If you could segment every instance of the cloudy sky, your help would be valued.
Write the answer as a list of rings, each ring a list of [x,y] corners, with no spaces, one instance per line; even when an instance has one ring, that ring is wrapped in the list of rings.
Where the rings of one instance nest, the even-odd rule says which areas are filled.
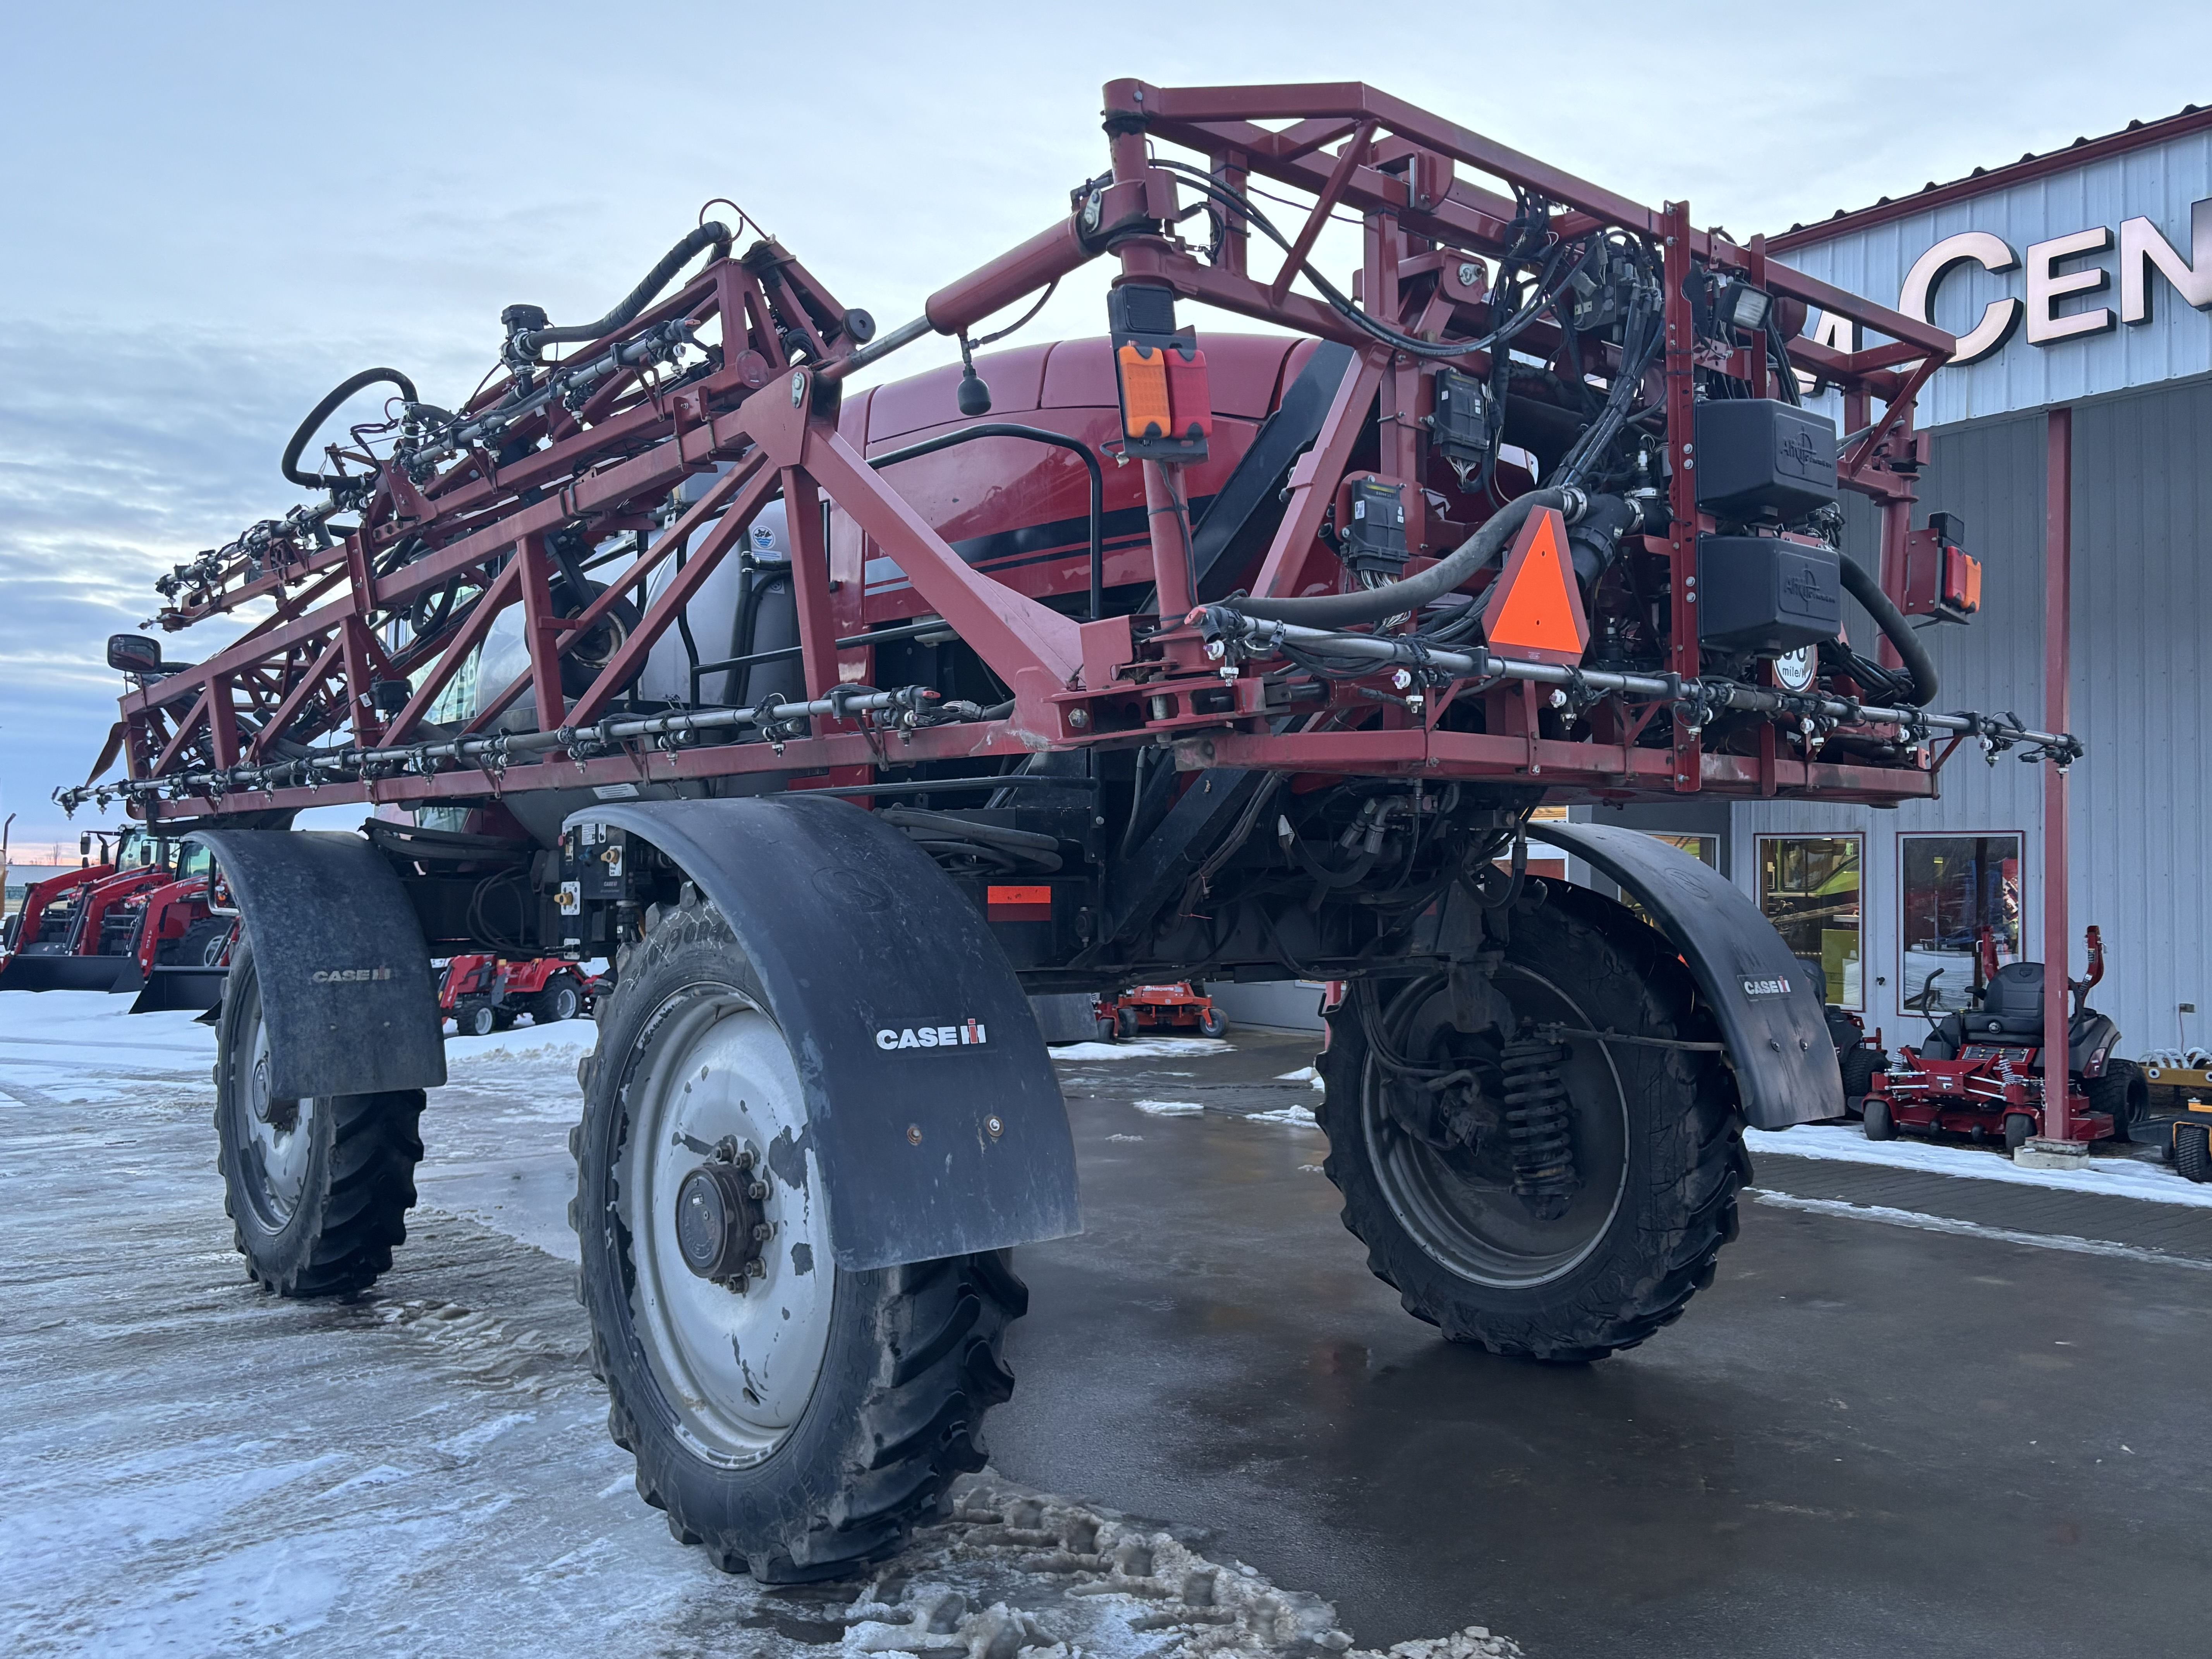
[[[562,320],[599,314],[718,196],[735,198],[845,299],[889,325],[914,315],[927,292],[1052,221],[1073,184],[1104,166],[1097,88],[1122,73],[1166,83],[1363,79],[1644,201],[1686,196],[1698,218],[1747,236],[2212,99],[2212,15],[2197,0],[2105,8],[2045,3],[1668,4],[1149,7],[1026,5],[478,4],[77,6],[27,0],[10,8],[0,181],[9,252],[0,262],[0,816],[15,811],[18,843],[72,836],[47,793],[82,776],[115,713],[100,640],[153,614],[155,574],[299,499],[276,466],[291,426],[330,384],[372,362],[406,369],[434,403],[463,397],[492,361],[501,306],[530,300]],[[1097,331],[1103,282],[1066,284],[1032,337]],[[901,374],[950,355],[940,341],[898,359]],[[169,653],[203,656],[207,642],[187,635]]]

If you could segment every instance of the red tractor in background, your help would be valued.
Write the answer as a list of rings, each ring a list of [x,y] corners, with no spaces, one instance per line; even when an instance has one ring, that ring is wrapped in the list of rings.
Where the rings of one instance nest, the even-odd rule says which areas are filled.
[[[1194,1028],[1203,1037],[1219,1038],[1227,1035],[1228,1020],[1199,985],[1187,981],[1133,987],[1115,996],[1103,996],[1097,1000],[1100,1037],[1133,1038],[1147,1026],[1166,1030]]]
[[[82,837],[82,867],[28,886],[21,910],[0,926],[0,989],[70,989],[138,993],[132,1012],[160,1008],[208,1008],[218,1002],[237,918],[206,848],[134,829],[125,829],[111,850],[100,836],[100,860],[93,863],[94,834]]]
[[[589,1010],[592,988],[579,967],[556,957],[510,960],[483,953],[462,953],[453,957],[447,966],[438,1000],[441,1014],[453,1018],[459,1035],[483,1036],[511,1027],[519,1018],[527,1013],[538,1026],[575,1018]]]
[[[2001,1135],[2008,1152],[2044,1133],[2048,1069],[2043,1009],[2044,965],[2028,962],[1999,966],[1993,933],[1985,927],[1978,937],[1972,1006],[1938,1019],[1929,1009],[1939,970],[1929,975],[1917,1000],[1931,1030],[1919,1048],[1903,1047],[1899,1061],[1872,1079],[1863,1101],[1863,1126],[1869,1139],[1892,1139],[1899,1129],[1966,1134],[1978,1140]],[[2085,979],[2069,981],[2075,1000],[2067,1036],[2069,1114],[2095,1139],[2129,1143],[2131,1128],[2148,1108],[2148,1087],[2139,1066],[2112,1054],[2121,1034],[2113,1021],[2086,1006],[2087,994],[2104,975],[2101,931],[2094,925],[2087,930],[2088,968]]]

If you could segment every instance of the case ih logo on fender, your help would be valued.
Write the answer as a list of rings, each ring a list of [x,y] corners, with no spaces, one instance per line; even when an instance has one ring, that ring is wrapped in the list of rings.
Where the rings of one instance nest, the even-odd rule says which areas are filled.
[[[985,1027],[972,1018],[959,1024],[898,1029],[881,1028],[875,1034],[875,1043],[881,1050],[951,1048],[961,1046],[981,1046],[987,1042]]]
[[[318,984],[358,983],[392,980],[394,976],[394,969],[387,966],[368,969],[350,969],[315,971],[312,976],[313,982]]]
[[[1791,989],[1791,982],[1787,977],[1763,978],[1747,978],[1741,981],[1744,994],[1747,999],[1788,995]]]

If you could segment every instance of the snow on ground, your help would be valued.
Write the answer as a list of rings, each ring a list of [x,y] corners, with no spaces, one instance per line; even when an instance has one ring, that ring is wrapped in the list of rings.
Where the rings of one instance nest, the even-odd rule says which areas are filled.
[[[1078,1061],[1158,1058],[1188,1058],[1201,1055],[1217,1055],[1234,1051],[1232,1043],[1221,1039],[1151,1037],[1108,1042],[1089,1042],[1054,1046],[1050,1052],[1057,1061]]]
[[[223,1212],[212,1133],[214,1032],[189,1012],[128,1016],[129,1000],[95,994],[0,992],[0,1253],[10,1278],[0,1328],[0,1649],[12,1654],[412,1654],[678,1653],[745,1659],[906,1654],[926,1659],[1235,1659],[1344,1654],[1352,1644],[1326,1602],[1204,1553],[1191,1534],[981,1477],[957,1487],[955,1511],[866,1582],[772,1590],[716,1571],[635,1497],[631,1461],[606,1438],[604,1395],[587,1370],[564,1210],[574,1184],[565,1136],[576,1115],[575,1063],[594,1036],[588,1021],[452,1041],[449,1085],[432,1096],[408,1242],[377,1289],[349,1302],[270,1298],[246,1280]],[[1504,1659],[1513,1644],[1474,1629],[1391,1650],[1392,1659]],[[1168,1054],[1221,1053],[1222,1043],[1189,1042]],[[1146,1045],[1088,1045],[1118,1058]]]
[[[2160,1164],[2131,1157],[2090,1158],[2081,1171],[2021,1168],[2000,1153],[1978,1148],[1904,1137],[1885,1142],[1869,1141],[1856,1125],[1800,1124],[1781,1131],[1746,1130],[1744,1139],[1750,1151],[1911,1170],[1955,1176],[2212,1209],[2212,1185],[2197,1186]]]

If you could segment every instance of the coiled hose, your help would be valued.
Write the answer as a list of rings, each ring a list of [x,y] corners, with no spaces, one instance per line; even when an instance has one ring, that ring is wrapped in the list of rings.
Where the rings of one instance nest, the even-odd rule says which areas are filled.
[[[1839,552],[1838,560],[1842,585],[1869,613],[1897,652],[1913,684],[1910,693],[1902,700],[1914,707],[1925,707],[1936,699],[1940,684],[1932,658],[1870,571]]]
[[[546,345],[593,340],[629,323],[659,295],[671,279],[701,248],[714,245],[719,257],[726,256],[733,234],[722,222],[708,220],[676,243],[621,303],[602,318],[587,324],[535,328],[516,336],[515,345],[524,356],[532,357]]]
[[[284,450],[280,465],[284,478],[298,486],[308,489],[326,489],[346,481],[338,476],[305,473],[299,470],[298,462],[307,446],[328,416],[356,393],[371,385],[384,383],[397,386],[403,399],[410,404],[419,402],[416,386],[407,376],[395,369],[380,367],[363,370],[344,380],[319,401],[295,431]]]

